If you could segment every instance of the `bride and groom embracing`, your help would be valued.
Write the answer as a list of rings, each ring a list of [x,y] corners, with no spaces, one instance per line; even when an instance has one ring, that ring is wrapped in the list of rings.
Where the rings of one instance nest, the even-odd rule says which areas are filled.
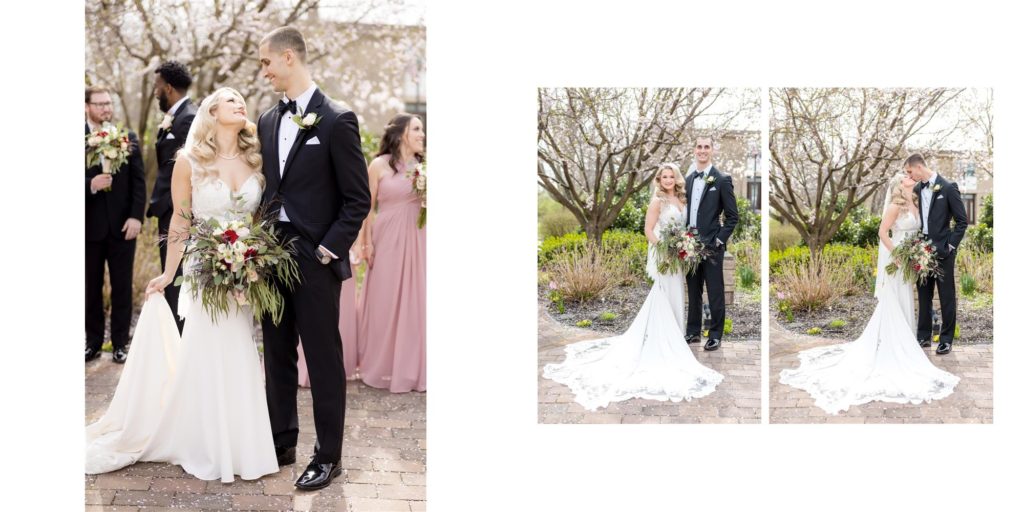
[[[960,379],[932,364],[922,350],[931,344],[933,290],[938,286],[941,309],[942,327],[936,354],[948,354],[952,349],[956,319],[955,261],[956,251],[966,231],[967,217],[958,187],[928,168],[922,155],[914,153],[905,160],[902,172],[894,175],[888,183],[883,217],[880,226],[875,296],[878,300],[875,310],[860,337],[852,342],[813,348],[799,353],[801,367],[781,371],[780,382],[805,390],[815,398],[815,404],[830,414],[847,410],[850,406],[875,401],[918,404],[950,396]],[[913,309],[914,284],[906,280],[900,271],[890,276],[886,269],[893,260],[892,251],[905,239],[923,235],[933,249],[937,258],[940,277],[930,274],[917,281],[918,313],[915,321]]]
[[[660,166],[654,179],[652,199],[645,216],[645,232],[649,245],[646,271],[653,283],[648,296],[627,331],[618,336],[575,343],[566,347],[566,360],[562,363],[545,365],[543,376],[569,386],[578,402],[589,411],[608,406],[610,402],[639,398],[677,402],[705,396],[713,392],[724,376],[702,365],[687,346],[700,341],[703,289],[706,285],[711,313],[708,340],[703,349],[713,352],[721,346],[725,316],[725,298],[723,260],[727,242],[739,219],[731,177],[720,172],[712,163],[713,143],[711,137],[698,137],[694,148],[695,169],[684,179],[677,166],[668,162]],[[707,257],[697,265],[694,271],[686,276],[688,308],[684,305],[683,276],[678,272],[659,272],[655,250],[661,229],[672,222],[680,223],[696,233],[704,247],[709,249]]]
[[[174,166],[171,186],[173,203],[177,211],[171,223],[165,272],[150,281],[132,343],[133,357],[126,365],[104,417],[87,427],[86,474],[110,472],[139,461],[161,461],[181,465],[185,471],[203,480],[257,479],[295,462],[298,437],[297,394],[297,344],[301,335],[310,378],[317,443],[309,465],[294,484],[301,489],[322,489],[339,475],[345,411],[346,385],[338,326],[340,285],[351,273],[346,257],[369,210],[369,187],[356,116],[324,95],[309,77],[304,36],[295,28],[283,27],[270,32],[258,46],[262,74],[284,99],[253,123],[248,118],[244,98],[232,88],[221,88],[204,99]],[[261,204],[268,209],[283,237],[292,239],[301,280],[291,290],[279,285],[285,303],[279,323],[263,318],[265,385],[252,330],[252,313],[248,306],[233,307],[214,319],[188,290],[180,294],[178,311],[186,320],[180,338],[171,312],[161,293],[171,283],[184,253],[190,219],[227,221],[254,212]],[[193,269],[186,258],[184,274]]]

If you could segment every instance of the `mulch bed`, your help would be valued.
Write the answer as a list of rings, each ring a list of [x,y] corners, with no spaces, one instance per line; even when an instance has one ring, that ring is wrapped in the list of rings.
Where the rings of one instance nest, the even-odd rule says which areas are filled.
[[[559,313],[557,306],[548,299],[549,287],[538,285],[538,298],[553,318],[561,324],[572,326],[583,320],[590,320],[593,324],[586,328],[611,335],[621,334],[628,328],[650,291],[649,285],[641,285],[618,287],[609,292],[605,296],[583,304],[565,301],[565,313]],[[726,305],[726,317],[733,320],[733,332],[725,336],[723,341],[760,339],[761,318],[760,291],[748,292],[736,290],[734,305]],[[598,317],[607,312],[617,315],[613,320],[602,320]]]
[[[793,322],[788,322],[785,315],[779,312],[777,298],[773,295],[770,299],[770,308],[772,317],[788,330],[806,335],[809,329],[817,327],[822,331],[814,335],[819,337],[849,340],[855,339],[860,335],[874,311],[877,301],[870,293],[841,298],[831,306],[814,312],[793,312]],[[993,309],[990,302],[958,296],[957,322],[960,326],[962,336],[954,343],[972,344],[993,343]],[[834,320],[842,320],[846,322],[846,326],[835,328],[828,326]]]

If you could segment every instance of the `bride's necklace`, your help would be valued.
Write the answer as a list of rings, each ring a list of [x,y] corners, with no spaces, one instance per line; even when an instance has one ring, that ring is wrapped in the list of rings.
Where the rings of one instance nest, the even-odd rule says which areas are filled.
[[[221,158],[228,160],[232,160],[237,158],[240,154],[241,153],[237,152],[232,155],[225,155],[218,152],[215,154]]]

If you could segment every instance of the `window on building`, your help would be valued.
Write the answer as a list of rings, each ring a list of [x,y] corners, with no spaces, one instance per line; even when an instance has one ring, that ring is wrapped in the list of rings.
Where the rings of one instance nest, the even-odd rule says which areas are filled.
[[[975,202],[976,194],[963,194],[962,198],[966,211],[968,220],[968,224],[972,224],[972,225],[976,223],[975,206]]]
[[[747,181],[746,197],[752,210],[759,213],[761,209],[761,184],[760,179]]]

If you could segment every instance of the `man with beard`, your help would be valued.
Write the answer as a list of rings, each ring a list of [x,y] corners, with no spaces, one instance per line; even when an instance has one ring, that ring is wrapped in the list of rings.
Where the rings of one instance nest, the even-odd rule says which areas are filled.
[[[192,77],[185,66],[175,61],[166,61],[155,70],[155,81],[154,90],[160,110],[165,113],[158,128],[156,143],[156,151],[158,162],[158,173],[149,204],[147,216],[157,218],[160,237],[166,237],[174,210],[171,198],[171,178],[176,155],[184,143],[198,108],[185,93],[192,83]],[[165,297],[172,311],[180,333],[184,323],[177,313],[178,299],[180,288],[171,284],[165,288]],[[161,243],[160,248],[161,269],[166,262],[167,243]],[[175,277],[182,275],[180,265]]]

